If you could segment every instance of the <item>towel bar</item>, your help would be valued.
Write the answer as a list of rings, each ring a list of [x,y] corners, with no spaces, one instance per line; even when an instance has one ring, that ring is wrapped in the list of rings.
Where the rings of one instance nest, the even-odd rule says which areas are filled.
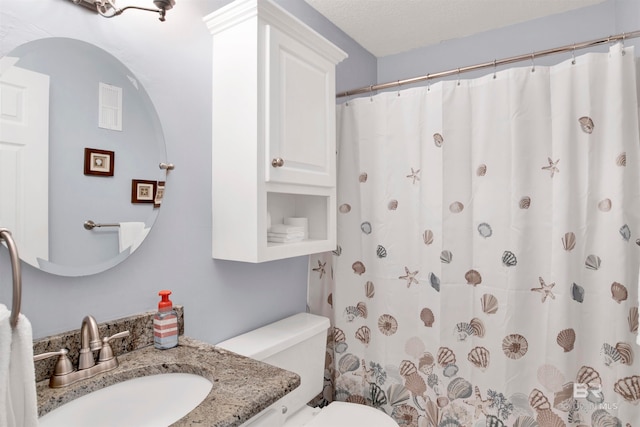
[[[20,312],[21,300],[21,293],[22,289],[20,263],[17,248],[9,230],[5,228],[0,228],[0,240],[4,240],[6,243],[10,254],[13,280],[13,294],[12,307],[10,321],[11,327],[15,329]]]
[[[120,224],[103,224],[95,223],[95,222],[91,220],[87,220],[84,224],[84,228],[88,230],[92,230],[94,228],[99,227],[97,228],[104,227],[120,227]]]

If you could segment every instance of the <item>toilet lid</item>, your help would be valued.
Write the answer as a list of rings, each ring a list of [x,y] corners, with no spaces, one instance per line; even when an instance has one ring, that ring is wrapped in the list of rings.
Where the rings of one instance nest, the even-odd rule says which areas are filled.
[[[398,424],[389,416],[380,410],[367,406],[358,404],[341,402],[332,402],[308,423],[303,427],[343,427],[364,426],[387,427],[398,427]]]

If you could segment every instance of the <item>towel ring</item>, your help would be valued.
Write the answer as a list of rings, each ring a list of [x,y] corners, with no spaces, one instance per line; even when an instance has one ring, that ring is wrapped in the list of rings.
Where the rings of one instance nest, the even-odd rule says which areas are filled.
[[[21,293],[22,289],[20,263],[17,248],[9,230],[5,228],[0,228],[0,240],[4,240],[6,243],[10,254],[13,280],[13,290],[12,307],[10,319],[10,325],[14,330],[17,325],[18,319],[20,314],[21,302]]]

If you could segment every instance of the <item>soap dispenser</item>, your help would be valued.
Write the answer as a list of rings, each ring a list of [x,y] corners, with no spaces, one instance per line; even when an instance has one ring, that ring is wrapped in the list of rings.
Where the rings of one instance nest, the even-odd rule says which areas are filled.
[[[166,290],[162,290],[157,294],[161,296],[161,300],[158,305],[158,311],[154,316],[153,322],[154,330],[154,346],[158,349],[167,349],[175,347],[178,345],[178,317],[176,312],[173,308],[172,301],[168,298],[172,291]]]

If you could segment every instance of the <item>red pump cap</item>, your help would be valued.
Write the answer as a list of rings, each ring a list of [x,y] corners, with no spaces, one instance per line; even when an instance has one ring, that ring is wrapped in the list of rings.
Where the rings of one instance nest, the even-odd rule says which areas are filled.
[[[172,292],[168,290],[162,290],[157,294],[162,297],[161,301],[158,303],[158,307],[159,311],[167,311],[172,309],[172,302],[169,298],[169,296]]]

